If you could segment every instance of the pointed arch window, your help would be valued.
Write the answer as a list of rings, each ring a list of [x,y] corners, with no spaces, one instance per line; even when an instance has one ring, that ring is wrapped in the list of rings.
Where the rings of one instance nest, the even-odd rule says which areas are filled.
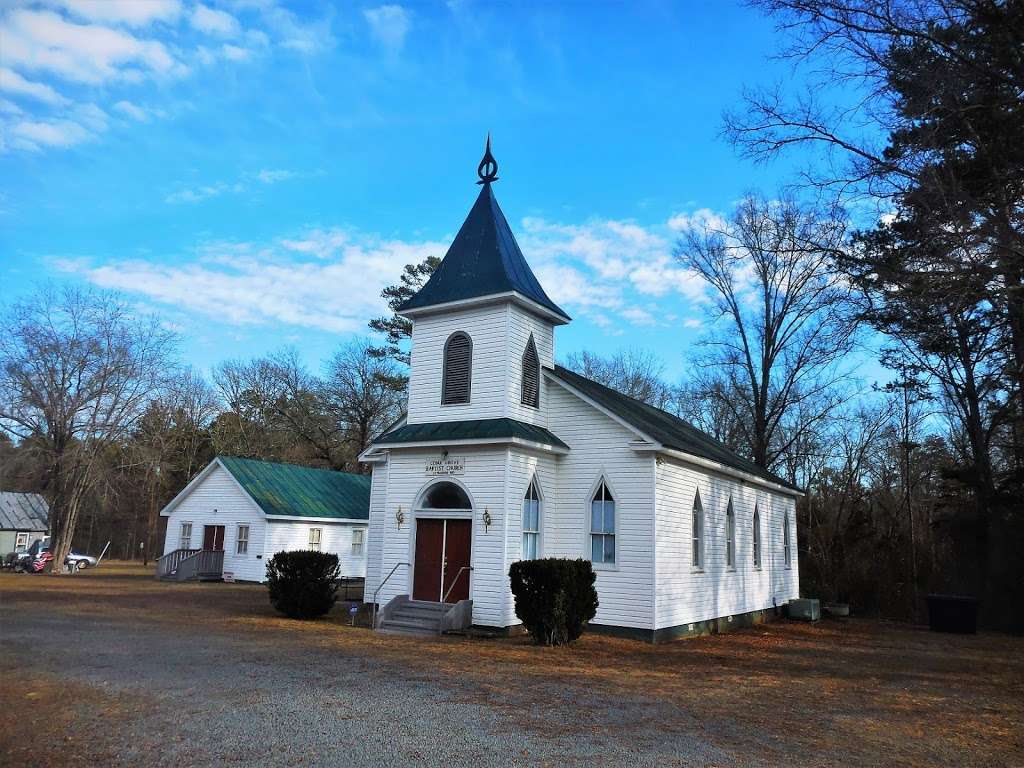
[[[755,506],[752,523],[753,528],[752,532],[753,552],[753,564],[755,568],[760,569],[762,560],[761,553],[761,531],[759,509]]]
[[[726,544],[726,566],[729,568],[735,568],[736,560],[735,513],[731,497],[727,505],[725,526]]]
[[[596,563],[614,564],[616,560],[615,545],[615,501],[604,480],[602,479],[591,501],[591,562]]]
[[[470,402],[472,359],[472,341],[466,333],[459,331],[450,336],[446,342],[444,349],[443,371],[442,376],[442,405],[466,404]]]
[[[698,491],[695,496],[692,512],[692,556],[691,563],[693,568],[703,568],[704,560],[704,513]]]
[[[521,398],[522,404],[536,408],[539,408],[540,366],[539,358],[533,335],[531,334],[528,340],[522,358],[522,375]]]
[[[785,567],[791,567],[792,562],[790,521],[788,513],[785,513],[783,520],[783,541],[784,559]]]
[[[541,500],[535,477],[529,485],[523,501],[522,524],[522,560],[528,560],[537,559],[539,548],[539,535],[540,529],[539,524]]]

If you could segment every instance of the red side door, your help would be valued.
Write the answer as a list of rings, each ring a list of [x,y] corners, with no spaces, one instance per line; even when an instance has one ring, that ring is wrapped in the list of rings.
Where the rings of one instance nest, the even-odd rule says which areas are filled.
[[[204,526],[203,549],[209,551],[223,551],[225,526],[208,526]]]
[[[445,545],[445,559],[443,571],[443,587],[442,596],[447,593],[446,602],[455,603],[464,599],[468,599],[471,573],[468,569],[471,561],[471,544],[472,520],[446,520]]]
[[[444,520],[423,518],[416,521],[416,531],[413,600],[440,601],[441,578],[444,544]]]

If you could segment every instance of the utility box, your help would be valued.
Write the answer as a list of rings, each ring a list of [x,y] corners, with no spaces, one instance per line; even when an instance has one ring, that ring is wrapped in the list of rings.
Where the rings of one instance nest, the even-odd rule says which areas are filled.
[[[796,620],[811,621],[816,621],[820,619],[820,603],[818,599],[792,599],[787,604],[787,608],[788,618]]]

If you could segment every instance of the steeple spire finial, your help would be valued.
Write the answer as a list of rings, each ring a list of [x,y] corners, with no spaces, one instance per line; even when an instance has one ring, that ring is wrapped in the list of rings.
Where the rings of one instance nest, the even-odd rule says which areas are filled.
[[[481,179],[476,184],[481,184],[488,185],[497,180],[498,165],[491,152],[490,139],[490,135],[488,131],[486,143],[485,152],[481,161],[478,167],[478,175]]]

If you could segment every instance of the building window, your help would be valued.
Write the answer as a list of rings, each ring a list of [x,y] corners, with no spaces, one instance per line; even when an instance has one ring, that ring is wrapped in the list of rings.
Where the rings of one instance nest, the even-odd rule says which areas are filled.
[[[591,502],[591,560],[595,563],[615,563],[615,501],[603,479]]]
[[[536,408],[539,407],[540,362],[532,333],[528,340],[522,359],[522,383],[521,400],[522,404]]]
[[[704,514],[698,491],[695,496],[692,513],[692,567],[697,568],[703,568],[704,560]]]
[[[320,551],[321,545],[322,529],[318,528],[309,528],[309,550]]]
[[[726,564],[728,568],[735,568],[736,561],[735,557],[736,549],[735,526],[735,515],[732,501],[730,497],[727,507],[726,514]]]
[[[788,513],[785,513],[783,523],[783,539],[784,559],[785,567],[790,568],[792,563],[791,548],[791,543],[790,522]]]
[[[182,522],[180,528],[180,532],[179,549],[191,549],[192,526],[192,522]]]
[[[18,532],[16,535],[16,542],[15,551],[20,553],[25,551],[27,549],[28,545],[29,532]]]
[[[351,551],[353,555],[362,555],[363,553],[365,538],[365,529],[355,528],[352,532],[352,538]]]
[[[535,478],[530,484],[523,501],[522,524],[522,560],[538,559],[540,499]]]
[[[472,358],[472,343],[470,337],[465,333],[460,331],[451,335],[445,343],[442,379],[442,405],[465,404],[470,402]]]
[[[752,538],[753,544],[753,563],[755,568],[761,569],[761,542],[760,519],[759,512],[756,506],[753,517],[753,524]]]
[[[240,555],[247,554],[248,549],[250,525],[243,525],[239,524],[237,528],[236,547],[236,553]]]

